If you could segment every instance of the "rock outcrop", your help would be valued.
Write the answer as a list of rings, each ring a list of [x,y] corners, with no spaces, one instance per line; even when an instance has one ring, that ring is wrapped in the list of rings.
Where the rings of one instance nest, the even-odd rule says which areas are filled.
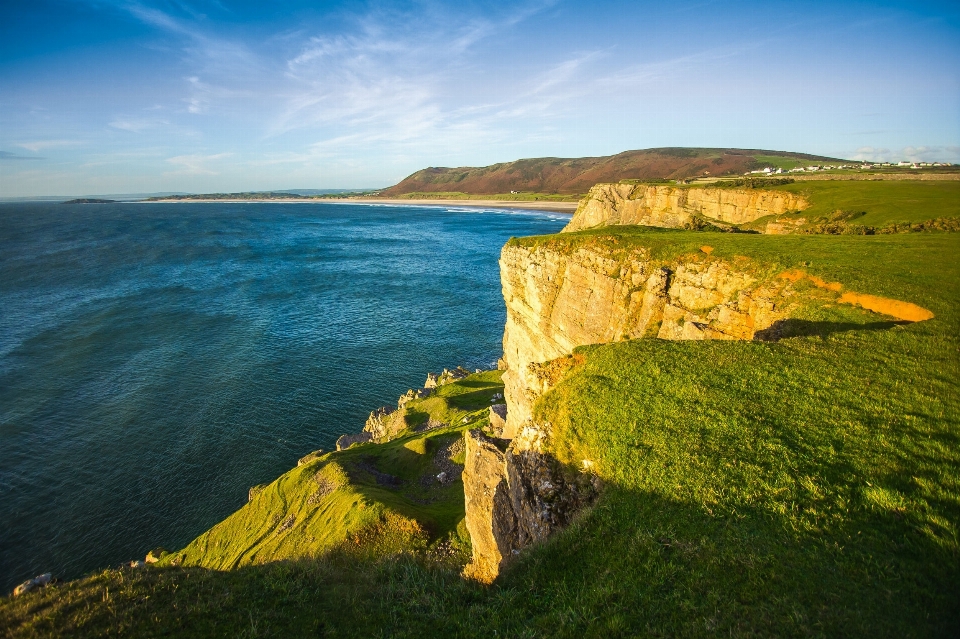
[[[397,415],[395,410],[387,405],[374,410],[369,415],[363,430],[369,434],[373,440],[382,440],[393,434],[397,429],[395,425]]]
[[[472,560],[465,570],[467,576],[488,584],[494,580],[504,565],[523,548],[543,539],[565,524],[597,495],[598,485],[595,476],[568,470],[541,449],[537,441],[512,441],[490,439],[478,428],[465,433],[466,451],[463,475],[465,499],[466,525],[472,542]]]
[[[508,315],[504,332],[505,396],[508,409],[503,436],[510,439],[531,421],[533,402],[549,388],[550,378],[536,365],[571,353],[576,346],[643,337],[670,339],[751,339],[783,316],[779,301],[787,281],[761,282],[746,269],[703,254],[662,263],[652,259],[644,247],[616,254],[599,249],[579,248],[569,254],[545,247],[531,248],[507,244],[500,255],[501,279]]]
[[[761,267],[746,258],[722,259],[712,255],[713,247],[701,246],[699,253],[655,260],[645,247],[622,248],[601,242],[578,246],[562,243],[525,245],[511,242],[503,248],[500,260],[502,286],[507,312],[502,363],[507,416],[501,425],[501,412],[490,409],[491,432],[503,438],[494,440],[475,429],[466,435],[466,463],[464,474],[467,525],[473,544],[473,558],[465,573],[481,581],[491,582],[511,556],[569,522],[577,511],[592,500],[599,488],[592,461],[584,459],[577,469],[566,468],[550,455],[551,424],[534,421],[533,404],[559,380],[565,368],[577,362],[576,346],[647,337],[674,340],[725,340],[778,339],[790,322],[790,313],[807,294],[832,303],[851,304],[909,321],[920,321],[934,317],[930,311],[909,303],[842,290],[844,286],[795,270],[779,272]],[[793,285],[804,282],[803,295]]]
[[[318,449],[306,455],[298,460],[298,467],[312,462],[320,458],[325,454],[323,449]]]
[[[571,221],[562,231],[569,232],[600,226],[621,225],[641,225],[674,228],[682,228],[690,224],[698,217],[723,224],[744,224],[769,215],[776,215],[804,210],[810,205],[804,197],[790,192],[772,190],[741,188],[686,187],[663,185],[597,184],[580,203]]]
[[[506,404],[491,404],[489,411],[489,418],[490,430],[496,437],[501,437],[506,423],[507,408]]]
[[[363,431],[356,434],[346,434],[339,437],[336,443],[336,449],[339,451],[344,450],[355,444],[371,442],[373,438],[371,432]]]
[[[377,442],[383,442],[388,441],[407,428],[405,407],[410,401],[429,397],[438,384],[444,384],[467,375],[456,377],[462,369],[458,368],[452,373],[444,369],[443,375],[439,378],[432,373],[428,373],[425,388],[415,390],[410,389],[398,398],[396,410],[388,405],[376,409],[370,413],[362,431],[354,435],[342,435],[337,442],[337,450],[343,450],[356,443]]]
[[[52,573],[45,573],[19,584],[14,590],[12,595],[16,597],[29,592],[35,589],[49,585],[52,581]]]

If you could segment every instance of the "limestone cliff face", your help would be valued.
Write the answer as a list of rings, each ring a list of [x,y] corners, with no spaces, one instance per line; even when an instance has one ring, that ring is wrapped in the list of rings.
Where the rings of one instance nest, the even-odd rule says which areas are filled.
[[[555,382],[551,361],[571,353],[576,346],[643,337],[670,339],[752,339],[783,316],[782,295],[792,280],[778,279],[763,284],[749,271],[703,253],[666,262],[652,259],[647,249],[640,247],[625,251],[582,247],[569,253],[541,246],[534,248],[507,244],[500,255],[501,278],[507,310],[502,364],[507,412],[501,439],[491,439],[479,431],[468,432],[464,475],[466,522],[473,543],[473,558],[465,573],[482,581],[492,581],[512,556],[565,524],[598,493],[599,481],[590,471],[589,459],[578,469],[566,468],[549,454],[550,425],[535,423],[532,412],[534,403]]]
[[[789,327],[795,304],[810,294],[831,303],[852,304],[910,322],[932,318],[932,312],[909,303],[846,291],[839,282],[828,282],[797,269],[780,272],[762,267],[747,258],[721,259],[711,256],[712,248],[666,260],[654,259],[645,247],[622,248],[603,242],[571,249],[566,243],[523,246],[511,243],[503,248],[500,259],[501,279],[507,312],[500,368],[504,369],[506,413],[499,440],[477,431],[468,432],[464,475],[466,522],[473,544],[473,559],[466,572],[479,580],[492,581],[512,556],[569,522],[579,509],[592,501],[599,488],[591,460],[582,460],[581,468],[567,468],[550,455],[551,424],[534,421],[533,404],[562,375],[563,363],[577,346],[646,337],[674,340],[731,340],[776,339]],[[793,287],[802,280],[806,288]]]
[[[533,404],[550,384],[537,365],[568,354],[577,346],[650,336],[665,339],[752,339],[758,331],[768,329],[782,314],[777,302],[785,281],[761,285],[754,275],[729,263],[703,255],[690,256],[665,263],[654,261],[642,247],[617,256],[596,249],[580,248],[569,254],[542,247],[535,248],[507,245],[502,252],[500,262],[502,287],[508,313],[504,332],[505,396],[508,408],[503,437],[513,438],[531,421]]]
[[[472,560],[465,570],[465,575],[486,583],[493,581],[507,562],[523,548],[544,539],[554,531],[566,525],[575,514],[596,496],[599,486],[595,476],[568,470],[543,451],[539,441],[527,441],[521,446],[518,441],[496,440],[486,436],[479,428],[466,433],[465,465],[463,474],[466,518],[466,525],[471,536]]]
[[[744,224],[765,216],[804,210],[809,204],[802,196],[788,192],[758,189],[706,188],[683,188],[665,185],[597,184],[581,202],[570,223],[564,229],[564,233],[605,225],[641,225],[678,228],[690,223],[696,215],[727,224]]]

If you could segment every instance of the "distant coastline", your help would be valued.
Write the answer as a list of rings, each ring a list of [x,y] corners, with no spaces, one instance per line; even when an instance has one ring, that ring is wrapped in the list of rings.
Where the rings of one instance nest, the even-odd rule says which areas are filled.
[[[576,210],[579,202],[536,201],[486,200],[464,199],[389,199],[373,197],[333,198],[290,198],[276,199],[272,198],[254,199],[214,199],[179,197],[175,199],[156,198],[142,201],[142,203],[195,203],[199,202],[214,203],[328,203],[351,204],[377,204],[418,207],[427,206],[448,206],[476,208],[495,208],[539,210],[571,214]]]

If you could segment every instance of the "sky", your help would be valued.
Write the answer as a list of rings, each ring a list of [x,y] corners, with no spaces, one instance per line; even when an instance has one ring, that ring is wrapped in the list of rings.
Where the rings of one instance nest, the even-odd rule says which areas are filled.
[[[441,2],[237,2],[230,0],[5,0],[0,3],[0,197],[168,192],[227,192],[278,189],[375,188],[389,185],[426,166],[479,166],[529,157],[581,157],[663,146],[732,147],[795,151],[850,159],[960,162],[960,4],[947,2],[736,2],[473,1]]]

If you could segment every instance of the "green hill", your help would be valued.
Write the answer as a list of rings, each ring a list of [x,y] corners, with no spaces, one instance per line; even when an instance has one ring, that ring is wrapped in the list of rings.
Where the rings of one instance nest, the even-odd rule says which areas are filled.
[[[396,185],[379,192],[383,196],[394,197],[415,194],[423,196],[432,194],[449,196],[508,194],[514,191],[524,193],[577,195],[584,193],[596,183],[615,182],[625,179],[682,179],[707,175],[714,176],[741,175],[747,171],[768,166],[781,166],[788,168],[802,164],[843,161],[837,159],[798,153],[744,149],[700,148],[657,148],[624,152],[610,156],[575,158],[542,158],[524,159],[482,167],[431,167],[412,174]]]

